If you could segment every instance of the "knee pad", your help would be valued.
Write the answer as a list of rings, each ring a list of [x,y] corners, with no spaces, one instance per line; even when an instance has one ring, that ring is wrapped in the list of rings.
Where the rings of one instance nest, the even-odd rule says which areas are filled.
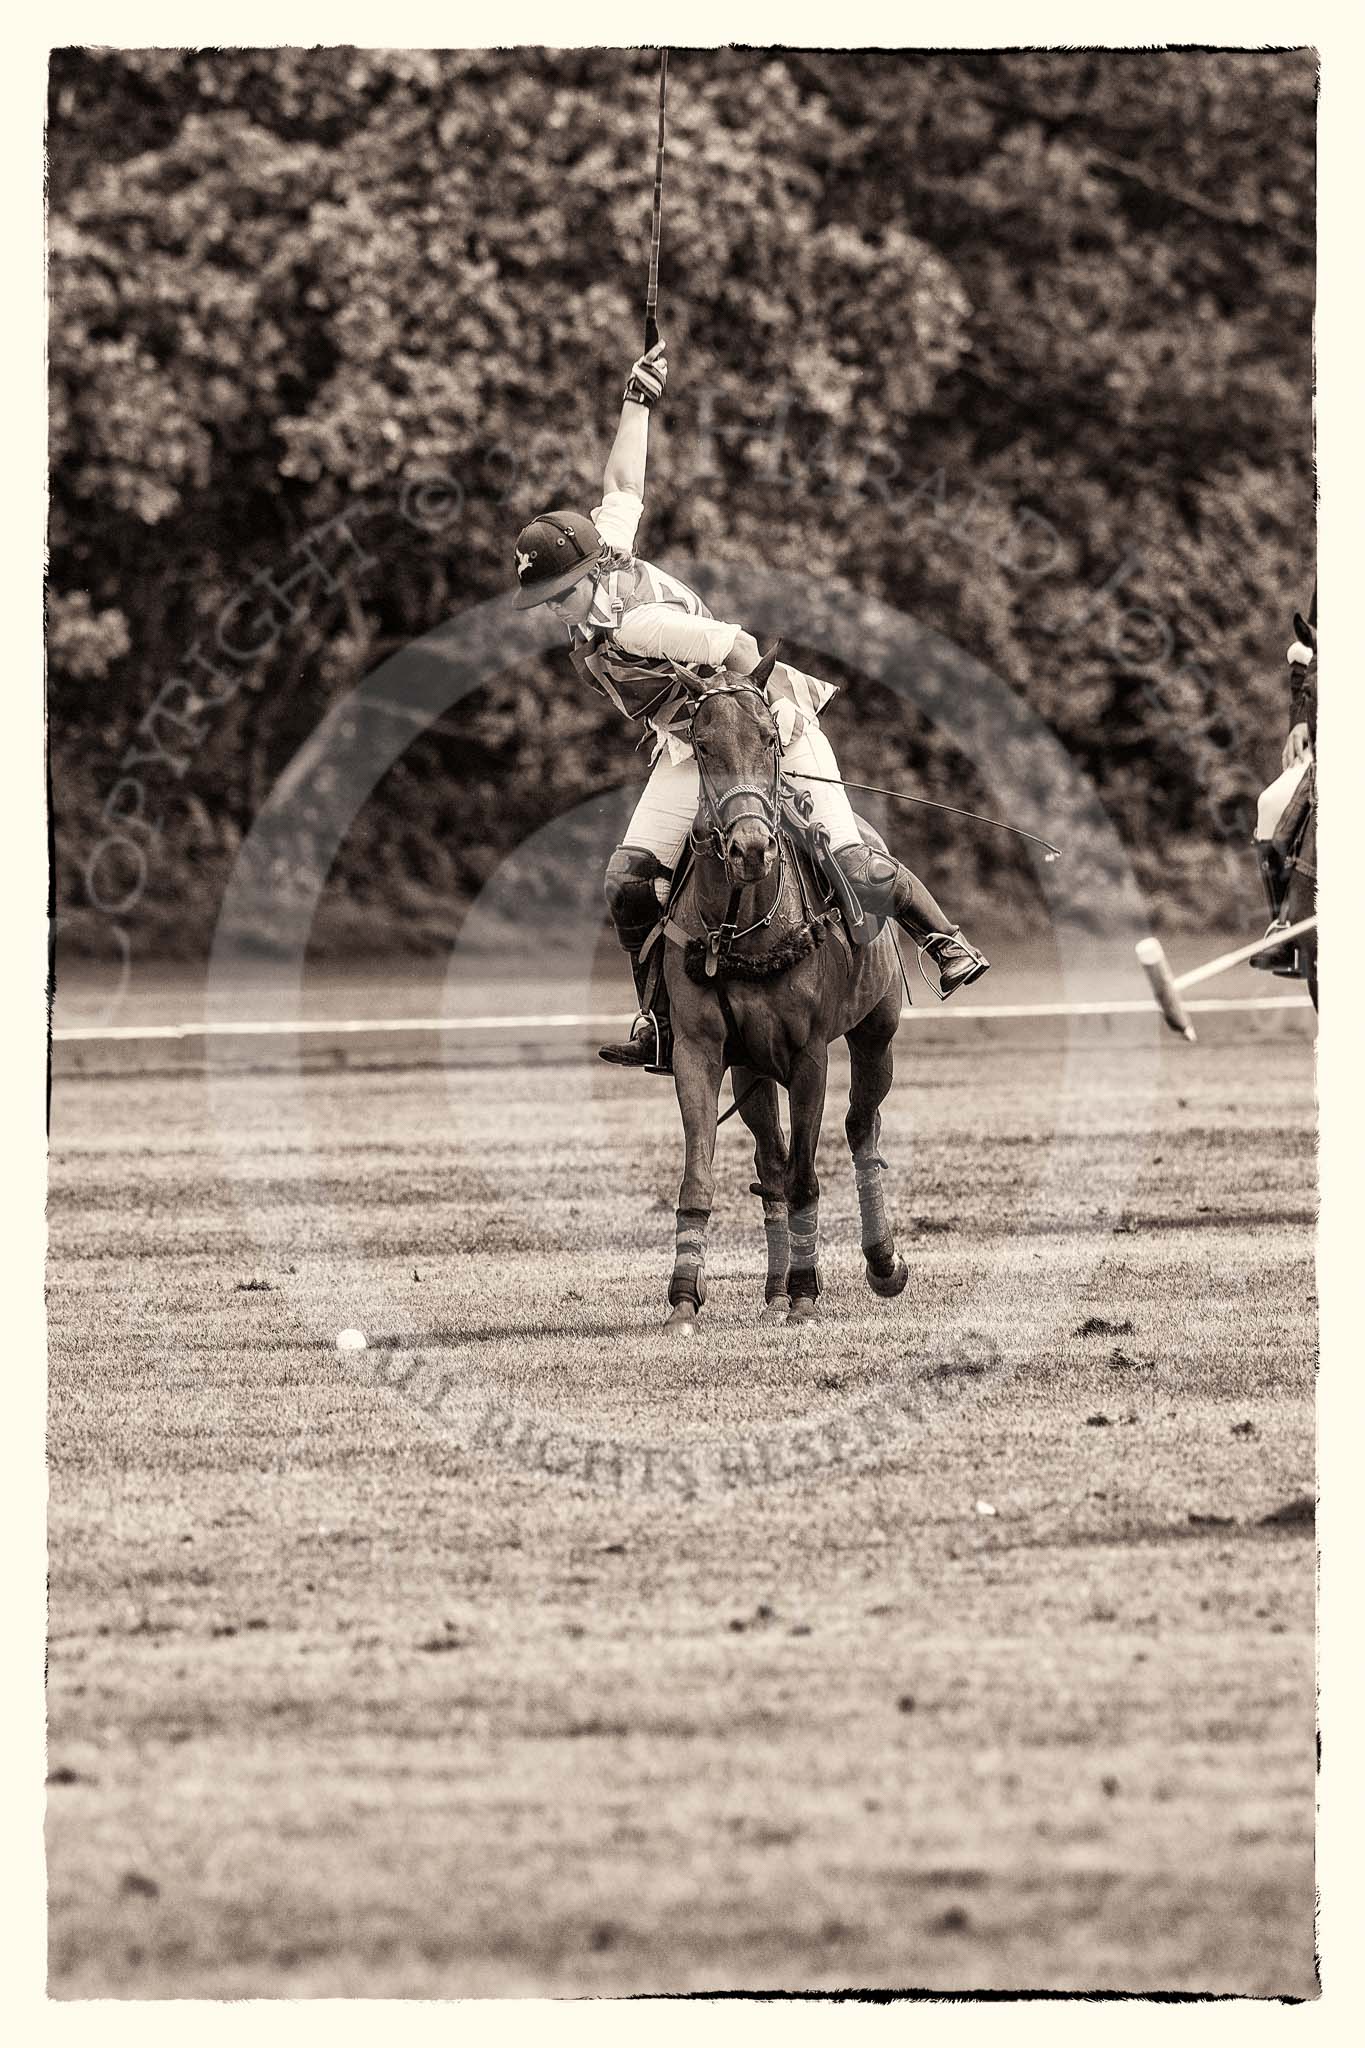
[[[604,880],[605,900],[619,939],[626,950],[637,951],[659,920],[660,910],[655,890],[656,879],[667,872],[654,854],[645,849],[622,845],[615,848],[607,867]]]
[[[875,916],[892,916],[898,906],[902,867],[895,857],[875,846],[859,844],[841,850],[833,856],[853,887],[863,906]]]

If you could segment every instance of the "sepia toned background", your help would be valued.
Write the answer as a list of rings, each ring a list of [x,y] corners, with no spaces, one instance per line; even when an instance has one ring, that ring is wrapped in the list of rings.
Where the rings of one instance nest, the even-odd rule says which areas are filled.
[[[644,549],[714,591],[773,592],[811,638],[787,651],[845,686],[824,722],[848,773],[1007,816],[1064,846],[1053,867],[964,822],[866,806],[992,955],[991,977],[941,1009],[914,978],[881,1140],[910,1285],[891,1303],[865,1289],[836,1048],[821,1164],[826,1295],[812,1327],[762,1323],[765,1247],[743,1126],[719,1131],[711,1294],[693,1342],[662,1332],[681,1145],[673,1090],[592,1057],[632,998],[599,875],[644,766],[627,732],[507,599],[517,526],[551,500],[591,504],[641,320],[655,126],[655,52],[58,51],[50,71],[51,532],[49,734],[58,929],[47,1188],[47,1801],[49,1993],[60,2000],[1010,1991],[1315,1997],[1316,1015],[1305,994],[1245,969],[1192,1000],[1198,1043],[1165,1030],[1132,947],[1157,926],[1179,971],[1255,934],[1263,908],[1247,837],[1285,734],[1288,619],[1313,588],[1314,55],[1306,51],[995,54],[673,51],[660,313],[674,369],[654,426]]]
[[[1311,52],[954,54],[674,51],[660,313],[674,374],[654,430],[643,551],[657,559],[809,572],[856,641],[859,597],[894,605],[987,664],[1053,728],[1110,811],[1158,924],[1243,924],[1260,902],[1246,840],[1283,734],[1287,621],[1313,579],[1312,384],[1315,60]],[[52,60],[49,134],[52,423],[50,734],[62,948],[99,957],[116,906],[140,957],[203,955],[236,849],[277,777],[325,710],[389,653],[508,585],[514,531],[546,502],[591,504],[640,323],[653,150],[655,59],[651,51],[58,51]],[[329,956],[445,946],[470,900],[526,835],[630,770],[630,737],[558,653],[521,660],[406,750],[355,824],[331,876],[312,939]],[[827,721],[846,773],[969,804],[989,795],[989,771],[875,685],[819,659],[846,689]],[[987,924],[1038,912],[1027,866],[1005,837],[926,827],[911,851]]]

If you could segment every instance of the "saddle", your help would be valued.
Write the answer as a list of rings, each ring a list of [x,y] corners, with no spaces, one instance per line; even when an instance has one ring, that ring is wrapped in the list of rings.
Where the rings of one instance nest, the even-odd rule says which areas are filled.
[[[831,853],[827,828],[812,821],[813,799],[809,791],[797,791],[784,779],[782,786],[782,818],[797,844],[806,851],[817,887],[823,892],[827,906],[838,910],[844,932],[853,946],[865,947],[871,944],[884,928],[884,920],[874,917],[864,909],[848,878]],[[855,818],[864,842],[886,850],[880,835],[861,818]]]

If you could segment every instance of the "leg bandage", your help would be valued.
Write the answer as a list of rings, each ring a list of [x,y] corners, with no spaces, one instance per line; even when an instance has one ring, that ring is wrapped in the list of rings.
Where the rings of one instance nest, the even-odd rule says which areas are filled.
[[[790,1269],[801,1271],[816,1268],[818,1252],[818,1205],[813,1204],[789,1212],[790,1258]]]
[[[767,1270],[765,1286],[765,1300],[770,1301],[785,1294],[787,1269],[790,1263],[790,1237],[786,1203],[765,1196],[763,1203],[765,1236],[767,1252]]]
[[[875,1134],[854,1158],[855,1178],[860,1214],[862,1247],[864,1252],[889,1244],[892,1238],[892,1230],[885,1198],[884,1185],[885,1161],[880,1157],[877,1138]]]
[[[675,1260],[669,1295],[670,1304],[676,1304],[679,1299],[692,1298],[700,1308],[705,1298],[704,1269],[709,1216],[703,1212],[680,1210],[676,1211]]]

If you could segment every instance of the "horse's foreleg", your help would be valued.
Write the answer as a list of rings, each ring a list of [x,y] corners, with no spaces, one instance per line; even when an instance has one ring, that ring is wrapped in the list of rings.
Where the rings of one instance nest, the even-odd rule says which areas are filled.
[[[891,1089],[893,1074],[892,1042],[899,1019],[899,991],[898,987],[847,1036],[851,1061],[850,1108],[844,1125],[854,1164],[867,1283],[874,1293],[887,1298],[899,1294],[907,1284],[908,1268],[897,1254],[884,1189],[885,1162],[880,1155],[880,1106]]]
[[[713,1158],[716,1139],[718,1098],[723,1069],[723,1043],[689,1039],[676,1042],[674,1052],[675,1085],[684,1126],[685,1161],[676,1214],[675,1260],[667,1297],[672,1311],[667,1326],[676,1330],[690,1330],[705,1299],[705,1252],[714,1191]]]
[[[753,1135],[757,1179],[750,1190],[762,1198],[767,1255],[765,1298],[769,1320],[784,1321],[788,1310],[787,1272],[790,1261],[787,1200],[786,1196],[787,1150],[781,1127],[776,1083],[756,1077],[751,1070],[737,1067],[731,1073],[739,1114]]]
[[[791,1134],[787,1178],[788,1224],[790,1236],[787,1290],[791,1304],[789,1320],[795,1324],[810,1319],[823,1284],[819,1268],[819,1185],[816,1162],[827,1084],[827,1048],[823,1043],[802,1053],[794,1062],[788,1087],[791,1121]]]

